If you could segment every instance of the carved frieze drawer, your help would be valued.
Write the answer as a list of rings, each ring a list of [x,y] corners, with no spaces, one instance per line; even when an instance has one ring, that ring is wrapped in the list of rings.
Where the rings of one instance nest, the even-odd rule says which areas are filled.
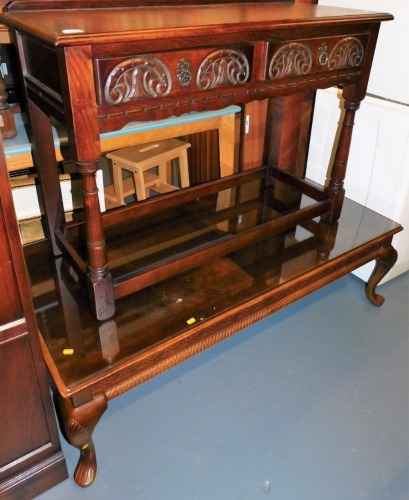
[[[250,82],[253,56],[253,48],[250,44],[237,46],[218,48],[209,48],[181,51],[173,51],[158,53],[135,53],[120,57],[97,59],[94,62],[97,81],[97,99],[99,105],[120,105],[137,101],[174,95],[204,91],[218,87],[236,87]]]
[[[278,80],[288,78],[297,78],[323,72],[356,69],[364,64],[368,35],[364,34],[324,38],[302,39],[286,42],[269,42],[265,79],[270,80]]]

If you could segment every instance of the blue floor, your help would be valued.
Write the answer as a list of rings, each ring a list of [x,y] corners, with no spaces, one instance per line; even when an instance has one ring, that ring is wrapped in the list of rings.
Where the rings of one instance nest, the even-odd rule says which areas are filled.
[[[198,500],[409,500],[409,277],[408,272],[378,288],[387,300],[381,308],[374,307],[365,298],[362,281],[350,275],[311,295],[120,397],[112,401],[94,433],[98,459],[98,475],[93,485],[85,490],[77,486],[72,478],[78,455],[64,440],[62,444],[71,478],[38,497],[42,500],[76,499]]]

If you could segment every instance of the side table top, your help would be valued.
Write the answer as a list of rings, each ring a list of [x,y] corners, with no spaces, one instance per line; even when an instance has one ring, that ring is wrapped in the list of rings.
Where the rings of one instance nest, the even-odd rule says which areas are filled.
[[[59,46],[121,42],[135,40],[164,38],[171,39],[193,36],[209,37],[224,34],[245,33],[249,34],[274,29],[290,29],[302,25],[321,25],[346,24],[360,22],[378,22],[393,19],[390,14],[350,9],[303,4],[291,5],[260,2],[244,3],[232,3],[216,5],[198,5],[146,6],[111,8],[78,8],[78,1],[75,8],[56,8],[54,3],[52,9],[44,2],[25,3],[16,1],[9,6],[9,11],[0,15],[0,20],[20,31],[32,34],[49,43]],[[69,6],[70,2],[63,2]]]
[[[291,290],[296,294],[313,276],[309,291],[319,288],[327,273],[339,273],[338,277],[364,263],[359,253],[368,254],[402,229],[400,225],[346,198],[339,224],[319,223],[313,220],[299,225],[288,233],[274,235],[264,242],[265,251],[261,257],[256,243],[240,252],[207,262],[200,267],[118,300],[115,316],[106,322],[98,322],[89,309],[86,294],[80,284],[74,281],[64,270],[59,259],[54,261],[46,242],[26,247],[26,256],[45,359],[61,394],[66,397],[90,387],[99,391],[109,390],[120,380],[131,378],[134,368],[141,378],[139,383],[182,360],[183,356],[178,359],[179,342],[185,351],[191,339],[197,337],[193,344],[209,346],[249,324],[242,304],[249,304],[250,310],[261,308],[256,318],[260,319],[268,313],[264,297],[274,294],[274,308]],[[167,231],[175,237],[174,245],[180,245],[177,228],[169,227]],[[125,266],[127,254],[122,256],[117,253],[116,258],[120,265]],[[214,329],[223,331],[220,321],[229,334],[217,336]],[[162,245],[164,251],[173,244],[166,239]],[[198,238],[205,228],[196,228]],[[185,358],[195,353],[193,345]],[[228,326],[230,317],[235,326]],[[285,304],[292,302],[286,297]],[[215,335],[216,340],[208,340]]]

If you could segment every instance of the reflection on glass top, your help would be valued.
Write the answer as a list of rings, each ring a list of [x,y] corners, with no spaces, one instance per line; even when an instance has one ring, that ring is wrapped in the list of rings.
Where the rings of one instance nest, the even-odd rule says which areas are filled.
[[[110,227],[108,223],[105,228],[105,239],[110,270],[115,282],[120,283],[131,277],[140,280],[139,289],[184,270],[195,267],[205,260],[226,255],[248,245],[253,241],[264,239],[271,235],[294,226],[294,215],[299,220],[325,213],[328,209],[328,201],[318,201],[303,193],[297,188],[285,185],[282,181],[266,179],[267,169],[259,169],[250,175],[225,181],[209,194],[208,189],[198,186],[199,190],[187,190],[181,198],[178,194],[172,197],[160,196],[132,206],[136,209],[132,218],[132,223],[127,222]],[[73,236],[68,238],[85,261],[87,259],[84,234],[78,233],[78,226],[74,225]],[[311,194],[317,198],[323,198],[321,192]],[[224,182],[232,186],[225,190]],[[165,277],[163,269],[167,267]]]
[[[228,310],[270,290],[277,288],[306,272],[321,267],[330,259],[338,257],[387,233],[391,235],[401,229],[398,224],[346,199],[339,224],[326,224],[317,217],[289,227],[282,231],[238,248],[233,251],[116,301],[116,314],[110,321],[98,323],[90,312],[85,290],[76,280],[70,268],[59,258],[54,260],[46,243],[26,248],[26,253],[39,329],[54,363],[57,367],[64,384],[71,388],[96,372],[105,373],[126,360]],[[227,226],[223,220],[213,222],[222,226],[217,231],[224,233]],[[64,355],[64,349],[73,349],[73,355]],[[301,199],[308,204],[313,202],[305,196]],[[248,217],[256,220],[254,213],[250,211]]]

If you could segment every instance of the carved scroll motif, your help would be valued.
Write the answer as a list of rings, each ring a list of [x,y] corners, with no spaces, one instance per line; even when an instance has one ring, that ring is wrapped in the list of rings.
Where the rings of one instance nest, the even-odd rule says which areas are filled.
[[[177,72],[176,70],[177,77],[179,82],[182,87],[188,87],[190,83],[192,78],[191,69],[191,64],[187,59],[183,58],[179,62],[177,66]]]
[[[322,43],[318,49],[318,62],[320,66],[325,66],[328,62],[329,57],[327,52],[328,48],[326,43]]]
[[[281,47],[274,55],[270,63],[268,75],[272,79],[278,79],[290,76],[307,74],[310,70],[312,65],[312,54],[311,50],[307,45],[296,42],[292,42]]]
[[[105,82],[104,95],[106,101],[111,104],[119,104],[127,102],[134,99],[152,97],[161,97],[167,95],[170,91],[172,86],[172,82],[169,70],[165,64],[157,58],[149,56],[142,55],[123,61],[114,67],[109,74]]]
[[[240,51],[229,49],[223,49],[210,53],[202,62],[198,70],[196,83],[198,88],[204,90],[224,85],[237,85],[245,83],[248,79],[250,74],[249,64],[246,55]]]
[[[334,47],[329,55],[328,66],[331,70],[347,67],[354,67],[358,66],[363,62],[365,50],[361,41],[354,37],[346,37],[339,41]]]

